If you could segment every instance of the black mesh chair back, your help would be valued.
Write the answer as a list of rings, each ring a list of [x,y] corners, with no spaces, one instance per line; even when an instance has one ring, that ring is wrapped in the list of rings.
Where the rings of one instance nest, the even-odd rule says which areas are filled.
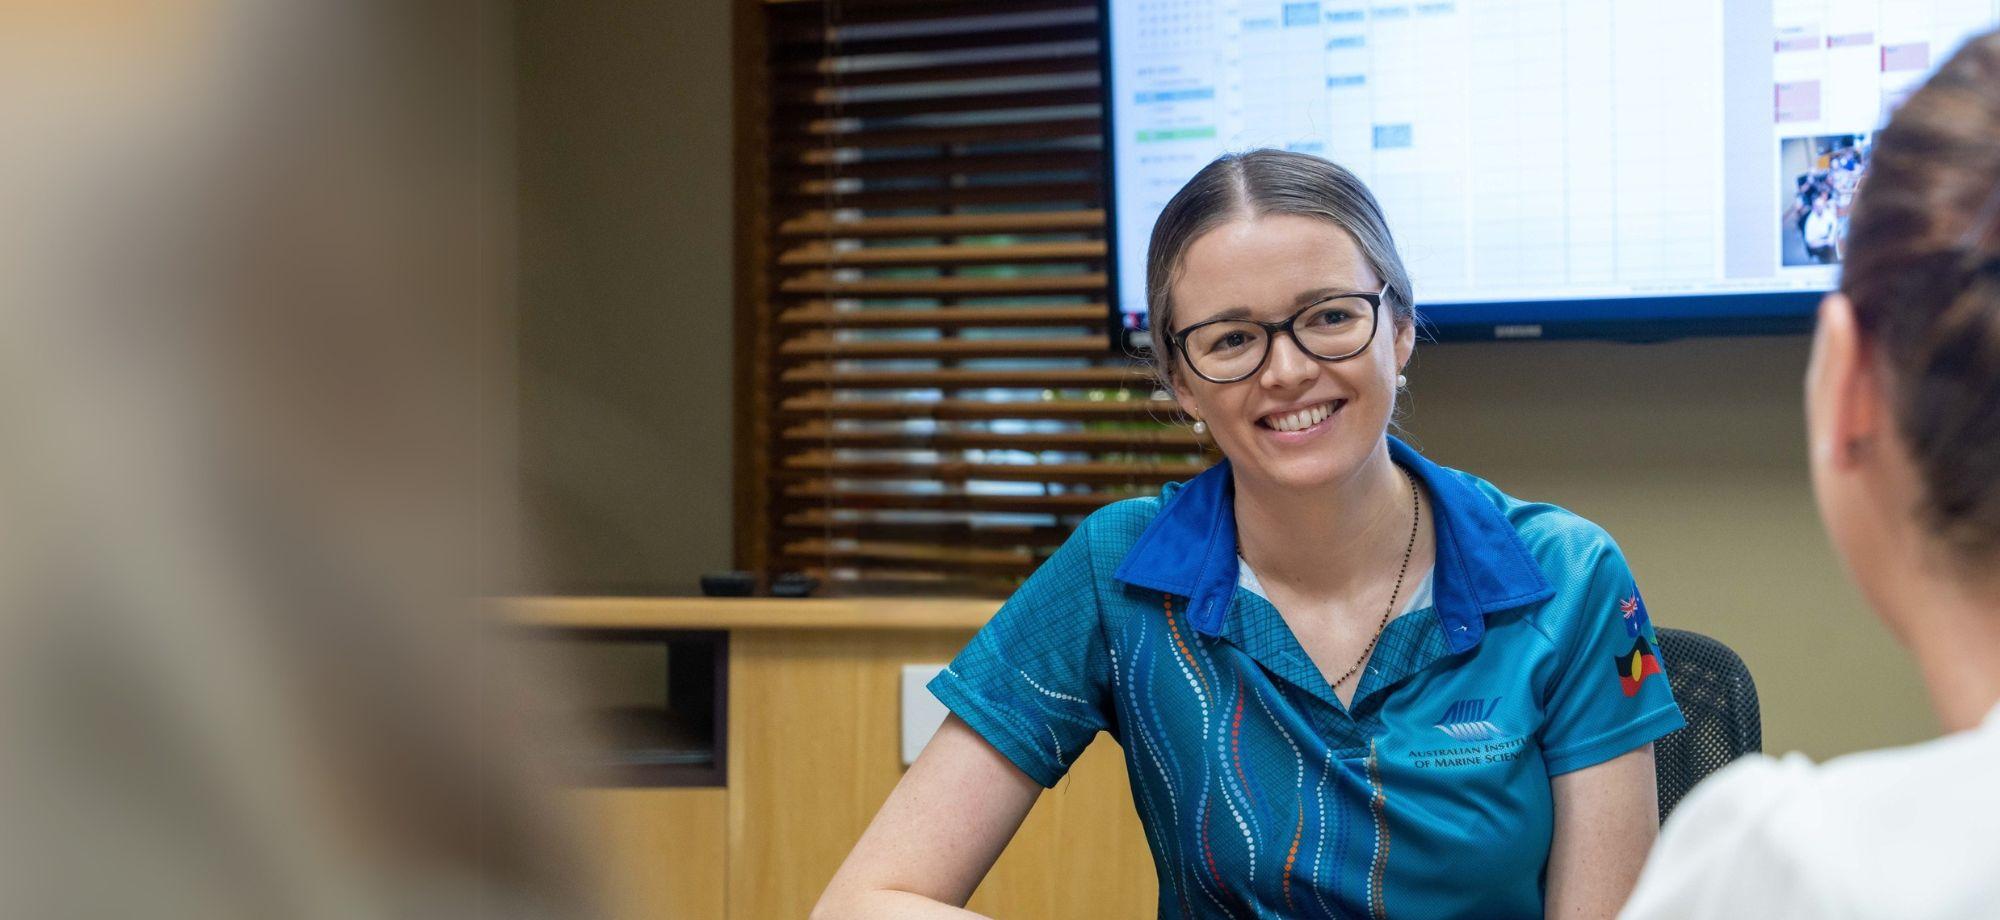
[[[1685,795],[1704,778],[1744,754],[1761,751],[1761,716],[1756,688],[1746,666],[1738,655],[1716,639],[1685,630],[1658,628],[1657,636],[1667,675],[1687,725],[1655,743],[1659,814],[1662,823]]]

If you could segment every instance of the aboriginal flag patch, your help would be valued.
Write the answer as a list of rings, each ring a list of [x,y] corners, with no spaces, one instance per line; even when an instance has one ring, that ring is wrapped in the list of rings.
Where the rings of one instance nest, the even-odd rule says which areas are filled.
[[[1627,698],[1636,695],[1647,677],[1661,673],[1658,657],[1652,643],[1644,636],[1636,637],[1630,650],[1614,657],[1614,667],[1617,673],[1623,693]]]

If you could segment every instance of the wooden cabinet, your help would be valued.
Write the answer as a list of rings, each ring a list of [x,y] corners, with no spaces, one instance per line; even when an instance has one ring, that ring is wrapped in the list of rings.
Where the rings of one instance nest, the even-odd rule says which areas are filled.
[[[658,636],[681,630],[726,631],[727,667],[716,669],[718,700],[725,700],[726,783],[722,788],[627,788],[578,791],[573,795],[602,846],[619,917],[709,917],[748,920],[803,917],[900,776],[900,666],[949,661],[998,605],[989,601],[837,601],[573,599],[528,599],[508,602],[509,615],[539,626],[601,637],[611,630]],[[1154,917],[1157,893],[1153,867],[1128,791],[1121,751],[1102,734],[1065,780],[1043,796],[968,907],[1002,919]]]
[[[726,918],[726,889],[720,882],[726,873],[727,793],[723,788],[630,787],[575,790],[567,794],[601,866],[606,906],[618,920]]]

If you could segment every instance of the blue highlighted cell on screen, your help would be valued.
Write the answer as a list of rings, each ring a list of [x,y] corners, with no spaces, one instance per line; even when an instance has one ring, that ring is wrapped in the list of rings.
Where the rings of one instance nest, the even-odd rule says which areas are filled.
[[[1328,23],[1342,23],[1361,22],[1365,17],[1365,11],[1358,9],[1351,9],[1347,10],[1332,10],[1324,12],[1324,21]]]
[[[1365,74],[1344,74],[1327,76],[1325,84],[1327,88],[1343,88],[1363,86],[1366,82]]]
[[[1373,126],[1373,148],[1378,149],[1410,148],[1413,144],[1412,125],[1404,123],[1403,124],[1377,125]]]
[[[1312,2],[1286,3],[1283,7],[1283,23],[1287,27],[1315,25],[1319,22],[1320,14],[1317,0]]]
[[[1326,44],[1326,50],[1348,49],[1364,47],[1366,42],[1365,35],[1341,35],[1329,38]]]
[[[1180,89],[1136,93],[1136,102],[1142,104],[1208,100],[1214,98],[1214,89],[1210,87],[1195,87]]]

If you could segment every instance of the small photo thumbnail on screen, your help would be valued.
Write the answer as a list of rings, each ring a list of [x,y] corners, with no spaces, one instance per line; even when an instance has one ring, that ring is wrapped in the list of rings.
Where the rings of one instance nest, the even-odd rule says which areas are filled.
[[[1871,147],[1870,134],[1842,134],[1782,139],[1780,149],[1783,200],[1780,206],[1782,265],[1803,266],[1839,263],[1843,258],[1848,221],[1854,198],[1867,169]]]

